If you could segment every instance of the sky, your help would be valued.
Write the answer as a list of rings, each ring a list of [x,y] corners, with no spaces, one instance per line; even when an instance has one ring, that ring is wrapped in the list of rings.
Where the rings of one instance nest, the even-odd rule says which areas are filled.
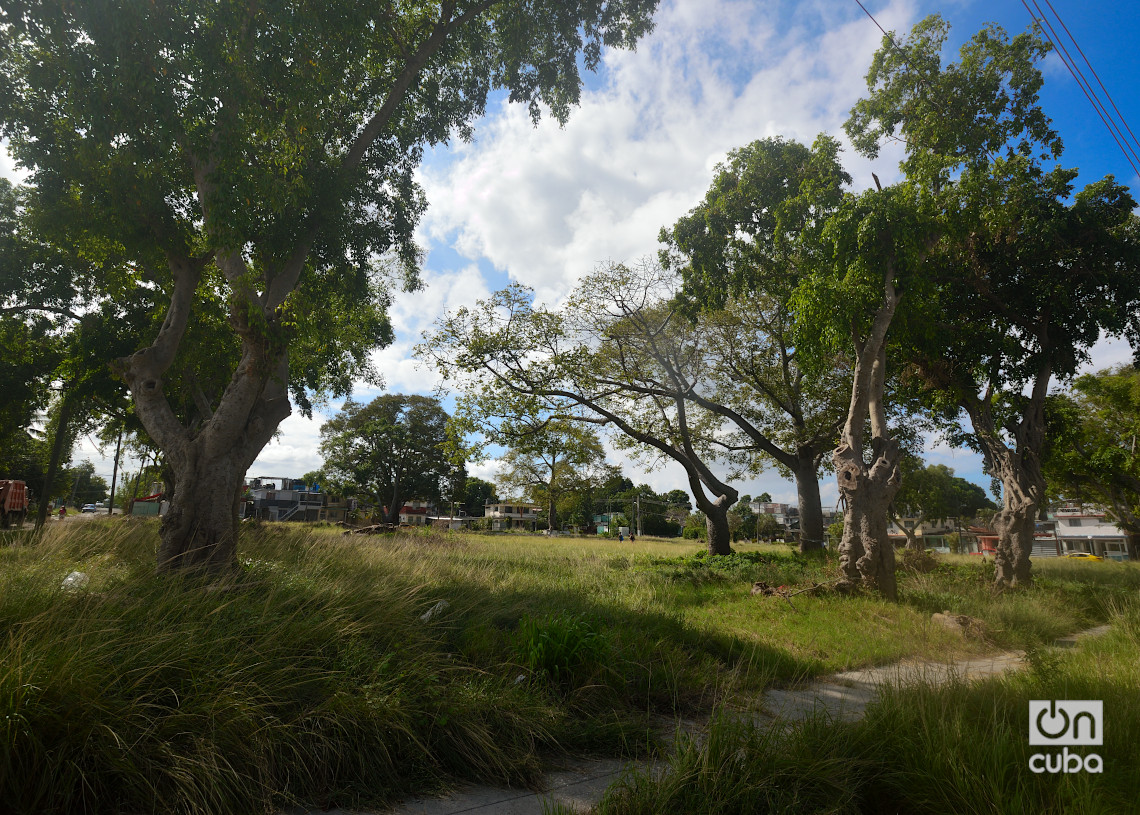
[[[472,142],[445,145],[428,153],[418,175],[430,205],[417,234],[425,253],[422,292],[396,295],[391,311],[397,341],[374,354],[389,392],[432,394],[438,382],[410,353],[419,336],[444,314],[516,281],[533,288],[539,301],[556,306],[580,278],[601,263],[655,255],[659,228],[670,225],[699,202],[728,151],[763,137],[782,136],[809,143],[822,131],[846,140],[841,127],[852,105],[866,90],[864,75],[883,35],[854,0],[759,2],[755,0],[663,0],[654,31],[633,51],[608,51],[597,75],[587,75],[581,103],[563,128],[548,119],[533,127],[525,109],[495,97]],[[1140,75],[1140,4],[1100,0],[1052,0],[1059,13],[1135,131],[1140,132],[1140,112],[1133,78]],[[1055,53],[1045,61],[1042,103],[1065,141],[1064,165],[1080,168],[1079,186],[1112,173],[1140,199],[1140,182]],[[1031,23],[1027,8],[1013,0],[936,3],[897,1],[864,3],[884,28],[903,33],[929,13],[941,13],[952,26],[950,48],[954,51],[987,21],[1016,34]],[[294,412],[248,474],[295,477],[319,467],[319,413],[311,421]],[[886,151],[873,163],[847,149],[843,158],[857,192],[872,186],[872,171],[886,184],[898,178],[898,152]],[[979,456],[929,440],[926,460],[951,466],[957,474],[988,487]],[[663,491],[687,486],[677,465],[646,473],[612,451],[609,459],[635,481]],[[736,486],[742,494],[770,493],[775,500],[795,503],[795,486],[772,471]],[[1093,350],[1089,371],[1128,361],[1132,353],[1125,343],[1103,340]],[[86,437],[75,451],[74,460],[91,459],[109,479],[113,450],[100,450]],[[824,475],[820,484],[825,509],[836,504],[834,477]],[[471,474],[490,479],[497,465],[491,461],[469,467]],[[353,398],[367,401],[381,391],[361,387]],[[0,171],[12,172],[7,156],[0,156]]]

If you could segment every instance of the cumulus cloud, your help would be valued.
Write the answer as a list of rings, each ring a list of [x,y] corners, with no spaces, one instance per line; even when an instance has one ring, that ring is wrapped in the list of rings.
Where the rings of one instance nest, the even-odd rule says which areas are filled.
[[[390,310],[390,315],[396,335],[395,341],[386,348],[373,352],[372,360],[384,377],[386,391],[396,393],[432,393],[439,384],[439,376],[429,367],[413,357],[414,346],[420,341],[422,333],[446,313],[490,296],[490,291],[477,267],[473,263],[457,270],[437,270],[432,268],[428,267],[421,276],[424,288],[411,294],[396,294]],[[378,391],[369,389],[361,392],[374,396]]]
[[[834,5],[798,4],[787,20],[777,7],[733,0],[710,2],[676,2],[663,5],[654,33],[633,52],[607,53],[602,87],[586,93],[565,129],[548,120],[533,128],[524,108],[503,103],[479,129],[475,143],[456,147],[453,161],[433,161],[420,175],[431,203],[424,230],[431,240],[446,242],[471,259],[482,257],[515,280],[534,286],[541,301],[557,302],[581,275],[601,261],[632,258],[656,251],[658,231],[696,204],[709,184],[715,166],[732,149],[762,137],[780,135],[808,142],[824,131],[839,135],[850,107],[864,89],[862,70],[879,44],[879,34],[866,20],[844,11],[846,22],[827,29],[836,12]],[[904,28],[913,16],[910,4],[899,1],[879,12],[884,25]],[[861,188],[871,183],[867,163],[849,153],[846,161]],[[898,156],[886,155],[877,162],[880,178],[893,178]]]

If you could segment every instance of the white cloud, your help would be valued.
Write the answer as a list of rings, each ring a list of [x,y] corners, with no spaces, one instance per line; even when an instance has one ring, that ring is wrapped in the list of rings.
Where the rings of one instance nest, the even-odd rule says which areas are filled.
[[[0,140],[0,177],[6,178],[14,184],[23,184],[27,179],[29,174],[26,170],[17,167],[8,150],[8,140]]]
[[[484,257],[514,279],[535,287],[541,300],[552,303],[564,296],[578,278],[601,261],[630,259],[657,250],[657,232],[693,207],[708,186],[715,165],[728,151],[762,137],[781,135],[809,142],[823,130],[837,135],[850,107],[864,89],[862,73],[850,67],[867,65],[880,39],[865,19],[853,17],[828,31],[819,30],[834,17],[834,7],[797,6],[791,28],[755,3],[722,1],[666,4],[658,15],[656,31],[633,52],[607,53],[604,85],[585,95],[564,130],[546,119],[534,129],[524,109],[504,103],[478,129],[476,142],[456,148],[453,163],[435,162],[421,174],[431,204],[423,231],[433,240],[448,242],[469,258]],[[912,15],[909,2],[890,5],[879,15],[886,25],[904,26]],[[848,153],[846,160],[861,189],[871,182],[866,162]],[[897,156],[885,156],[875,163],[884,181],[894,176]]]
[[[372,353],[372,360],[384,377],[387,392],[429,394],[439,385],[439,377],[431,368],[413,357],[413,348],[420,341],[422,332],[430,328],[437,319],[461,306],[489,297],[490,292],[476,265],[469,265],[462,269],[453,271],[438,271],[428,268],[422,274],[423,288],[413,294],[396,294],[389,312],[397,338],[391,345]],[[375,389],[365,389],[362,393],[375,395]]]

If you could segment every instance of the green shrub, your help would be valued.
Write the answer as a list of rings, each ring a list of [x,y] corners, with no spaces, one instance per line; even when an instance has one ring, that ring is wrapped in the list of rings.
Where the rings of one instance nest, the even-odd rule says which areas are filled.
[[[516,652],[521,663],[534,673],[543,673],[559,686],[569,688],[581,686],[596,673],[609,651],[609,641],[585,618],[573,614],[559,613],[537,617],[527,616],[522,619],[516,633]]]

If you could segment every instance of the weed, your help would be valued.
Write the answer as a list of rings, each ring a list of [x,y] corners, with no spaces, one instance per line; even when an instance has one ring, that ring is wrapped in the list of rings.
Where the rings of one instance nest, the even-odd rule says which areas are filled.
[[[609,642],[590,621],[574,614],[558,613],[537,617],[527,616],[520,621],[515,640],[518,658],[531,672],[544,674],[556,684],[567,689],[582,685],[598,671],[609,651]]]

